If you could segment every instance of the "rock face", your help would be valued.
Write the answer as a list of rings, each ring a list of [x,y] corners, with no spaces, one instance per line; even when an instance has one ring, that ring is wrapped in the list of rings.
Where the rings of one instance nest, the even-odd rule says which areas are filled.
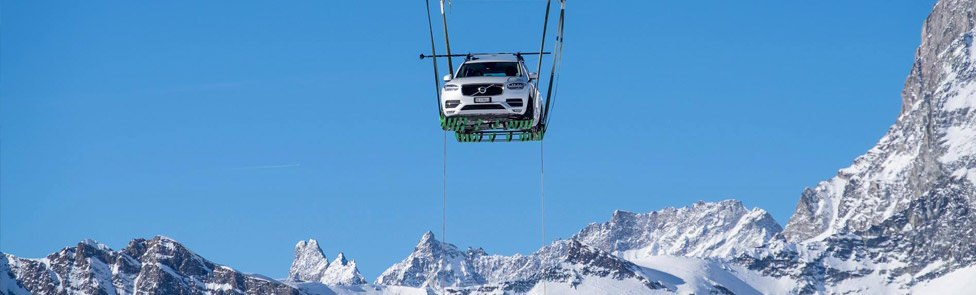
[[[609,222],[589,225],[576,235],[575,239],[605,251],[619,254],[625,252],[632,251],[639,255],[665,255],[703,257],[733,257],[744,251],[763,246],[776,234],[782,231],[782,227],[765,211],[761,209],[747,210],[740,201],[728,200],[722,202],[712,203],[699,202],[690,207],[670,208],[644,214],[639,214],[623,211],[616,211]]]
[[[289,274],[288,281],[295,282],[317,282],[332,286],[346,286],[366,284],[365,278],[361,275],[354,261],[347,260],[344,254],[340,252],[335,260],[330,264],[321,249],[317,241],[312,238],[307,241],[300,241],[296,244],[295,251],[295,258],[290,269]]]
[[[173,240],[163,237],[156,237],[150,240],[138,239],[131,241],[127,247],[119,251],[115,251],[93,241],[83,241],[76,246],[63,249],[42,259],[25,259],[1,253],[0,277],[14,278],[16,285],[1,286],[0,291],[13,293],[40,294],[272,294],[299,294],[298,290],[273,280],[258,276],[244,274],[225,266],[213,263],[195,254]]]

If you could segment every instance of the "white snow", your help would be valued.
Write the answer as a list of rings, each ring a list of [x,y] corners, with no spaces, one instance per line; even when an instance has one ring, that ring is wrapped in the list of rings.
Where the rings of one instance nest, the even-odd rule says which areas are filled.
[[[285,282],[289,285],[300,290],[305,294],[312,295],[428,295],[426,288],[420,288],[396,286],[358,285],[360,286],[331,286],[317,282]]]
[[[651,280],[659,280],[680,294],[708,294],[718,285],[736,294],[787,294],[795,286],[795,282],[786,278],[779,279],[768,277],[741,267],[733,266],[718,261],[688,257],[662,256],[641,256],[637,252],[625,253],[622,257],[640,266],[645,267],[644,274]]]
[[[964,268],[958,269],[950,273],[935,279],[914,286],[911,290],[911,294],[943,294],[947,295],[958,294],[972,294],[976,293],[976,266],[970,266]]]
[[[235,289],[232,285],[225,283],[220,284],[216,283],[206,283],[205,286],[207,290],[218,291],[230,291]]]
[[[976,155],[976,126],[952,126],[946,129],[946,134],[944,140],[947,147],[947,152],[938,160],[948,163],[954,162],[959,160],[963,157]]]
[[[585,276],[579,285],[573,286],[569,283],[556,283],[552,282],[536,284],[526,295],[564,294],[624,295],[663,294],[674,294],[666,289],[650,289],[637,280],[617,280],[610,278],[589,276]]]
[[[971,109],[976,109],[976,83],[969,83],[965,85],[961,85],[958,90],[958,94],[946,100],[944,107],[946,111],[951,111],[968,108]],[[976,52],[976,50],[972,51]]]
[[[959,168],[951,174],[952,177],[961,179],[964,178],[968,180],[972,184],[976,185],[976,169],[960,168]]]

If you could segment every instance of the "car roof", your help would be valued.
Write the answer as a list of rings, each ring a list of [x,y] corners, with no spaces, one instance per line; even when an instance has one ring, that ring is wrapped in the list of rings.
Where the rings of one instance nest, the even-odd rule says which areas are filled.
[[[470,63],[491,62],[515,62],[519,60],[513,55],[505,55],[478,55],[472,56],[477,59],[467,61],[464,63]]]

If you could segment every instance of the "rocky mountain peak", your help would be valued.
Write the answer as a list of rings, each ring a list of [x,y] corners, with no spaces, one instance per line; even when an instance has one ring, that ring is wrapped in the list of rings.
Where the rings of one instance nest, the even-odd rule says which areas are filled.
[[[104,251],[110,251],[111,249],[107,245],[100,243],[95,240],[91,239],[86,239],[80,242],[79,241],[79,246],[84,245],[96,248],[97,249]]]
[[[320,280],[323,273],[329,265],[329,262],[315,239],[310,239],[306,241],[299,241],[295,247],[295,255],[289,273],[288,279],[294,281],[299,281],[314,282]]]
[[[976,0],[941,0],[936,3],[932,11],[923,24],[921,35],[921,43],[916,52],[916,59],[902,94],[902,113],[908,112],[914,104],[931,96],[945,79],[947,74],[942,68],[946,57],[943,53],[955,46],[960,37],[969,36],[970,44],[976,22],[974,15],[976,8]]]
[[[465,271],[471,268],[468,264],[467,256],[458,250],[456,246],[436,240],[433,233],[428,231],[421,238],[414,250],[407,258],[384,271],[376,280],[377,284],[395,285],[416,287],[425,286],[455,286],[479,283],[484,281],[480,277],[472,276],[472,273]]]
[[[295,247],[295,258],[290,269],[288,280],[292,282],[318,282],[327,285],[335,286],[338,285],[360,285],[366,283],[365,279],[360,273],[354,261],[348,260],[346,256],[343,252],[339,252],[334,260],[330,264],[318,243],[315,239],[310,239],[306,241],[299,241]]]
[[[343,265],[347,265],[349,263],[343,252],[339,252],[336,257],[333,261],[333,264]]]
[[[347,259],[343,252],[339,252],[333,261],[321,275],[320,282],[327,285],[361,285],[367,283],[365,279],[361,274],[358,269],[355,262]]]
[[[428,231],[423,234],[416,247],[418,249],[422,248],[433,249],[433,247],[441,245],[440,243],[435,237],[432,231]]]

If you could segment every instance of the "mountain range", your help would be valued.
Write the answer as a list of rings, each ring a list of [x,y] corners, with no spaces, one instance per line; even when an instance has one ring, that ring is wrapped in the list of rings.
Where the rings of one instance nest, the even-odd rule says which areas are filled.
[[[354,262],[340,253],[330,262],[316,240],[299,241],[288,278],[276,279],[241,272],[203,258],[176,241],[162,236],[134,240],[118,251],[93,241],[84,241],[43,258],[27,259],[0,252],[0,292],[7,294],[499,294],[971,294],[976,286],[976,79],[976,0],[939,0],[923,24],[921,42],[902,94],[902,110],[894,124],[873,148],[831,178],[803,191],[794,213],[784,228],[762,209],[746,207],[739,201],[704,202],[646,213],[615,211],[607,222],[590,224],[568,239],[558,240],[528,255],[493,255],[480,248],[463,249],[438,241],[430,231],[422,235],[413,251],[369,283]]]

